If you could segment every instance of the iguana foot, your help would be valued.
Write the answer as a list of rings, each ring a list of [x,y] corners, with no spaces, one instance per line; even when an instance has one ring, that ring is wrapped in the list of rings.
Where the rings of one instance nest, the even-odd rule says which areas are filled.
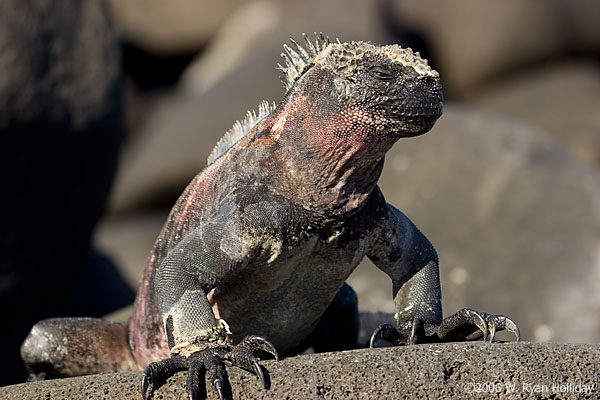
[[[382,324],[374,332],[370,340],[370,346],[372,349],[379,340],[384,340],[396,345],[474,340],[482,338],[486,341],[492,342],[497,332],[507,330],[515,334],[517,342],[521,339],[518,327],[514,321],[503,315],[495,315],[464,308],[454,314],[443,319],[440,325],[434,329],[432,334],[426,334],[432,328],[426,329],[423,319],[417,315],[408,329],[399,329],[389,324]]]
[[[200,392],[204,390],[203,383],[203,374],[208,371],[212,383],[219,394],[221,400],[225,399],[224,389],[225,385],[224,364],[236,366],[256,374],[259,378],[263,387],[268,388],[267,380],[255,353],[260,351],[272,354],[278,361],[279,357],[274,346],[266,339],[251,335],[245,337],[238,345],[232,346],[224,345],[212,346],[193,353],[186,357],[178,355],[174,355],[161,361],[149,364],[144,372],[141,384],[142,398],[146,400],[148,387],[152,384],[163,382],[170,376],[179,371],[188,369],[187,388],[189,399],[198,399]]]

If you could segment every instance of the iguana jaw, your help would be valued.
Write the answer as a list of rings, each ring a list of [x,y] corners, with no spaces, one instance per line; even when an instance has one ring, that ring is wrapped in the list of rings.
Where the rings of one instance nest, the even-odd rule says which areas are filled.
[[[370,126],[364,130],[369,131],[371,136],[392,136],[394,141],[404,137],[410,137],[423,134],[431,130],[437,120],[442,114],[443,109],[441,101],[432,99],[432,101],[421,104],[406,104],[401,100],[377,103],[374,105],[365,109],[359,106],[351,106],[346,114],[356,114],[368,116],[362,118]]]
[[[406,109],[392,109],[388,111],[377,114],[376,118],[382,127],[381,130],[392,134],[398,138],[416,136],[423,134],[431,130],[437,120],[442,114],[442,106],[440,102],[438,105],[432,104],[421,107],[417,107]]]

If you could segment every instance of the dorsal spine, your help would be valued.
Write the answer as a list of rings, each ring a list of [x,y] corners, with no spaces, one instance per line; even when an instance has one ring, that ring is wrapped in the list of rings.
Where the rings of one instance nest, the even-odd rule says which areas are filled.
[[[330,44],[329,38],[320,33],[315,33],[315,39],[314,43],[310,40],[306,34],[303,34],[306,49],[304,48],[291,38],[290,41],[295,49],[284,44],[285,53],[280,54],[285,61],[286,67],[279,64],[277,69],[281,70],[285,74],[280,78],[286,91],[290,89],[296,80],[312,65],[315,58],[326,46]]]
[[[230,149],[236,143],[249,132],[251,131],[254,126],[268,116],[275,110],[276,106],[274,102],[270,103],[264,100],[259,105],[257,113],[253,110],[247,112],[246,117],[241,121],[236,121],[233,126],[219,141],[213,149],[208,158],[207,165],[211,164]]]
[[[329,38],[320,33],[315,33],[315,41],[311,41],[307,35],[303,34],[305,44],[305,48],[292,39],[290,39],[294,49],[287,45],[283,45],[285,52],[281,54],[285,61],[286,67],[278,63],[278,68],[285,74],[280,78],[287,92],[304,72],[314,64],[314,59],[324,48],[330,44]],[[242,121],[236,121],[232,128],[221,138],[210,154],[207,161],[207,165],[210,165],[225,153],[243,137],[258,123],[274,111],[276,107],[276,103],[269,103],[263,100],[260,104],[257,113],[249,110],[246,116]]]

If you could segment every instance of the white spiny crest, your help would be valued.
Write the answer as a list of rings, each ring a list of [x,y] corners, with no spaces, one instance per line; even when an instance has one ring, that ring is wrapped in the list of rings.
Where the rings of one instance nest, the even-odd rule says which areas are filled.
[[[310,40],[306,34],[303,34],[306,49],[292,39],[290,39],[294,49],[284,44],[285,53],[280,54],[285,61],[286,67],[279,64],[277,69],[281,70],[284,74],[281,79],[287,92],[294,83],[305,71],[307,66],[311,66],[315,58],[326,46],[330,44],[329,38],[320,33],[315,33],[315,38],[314,43]]]
[[[233,126],[219,141],[213,149],[208,158],[207,165],[211,164],[231,148],[236,143],[249,132],[251,131],[254,126],[268,116],[276,108],[276,104],[274,102],[270,103],[264,100],[259,105],[257,113],[253,110],[247,112],[246,117],[241,121],[239,120],[235,122]]]

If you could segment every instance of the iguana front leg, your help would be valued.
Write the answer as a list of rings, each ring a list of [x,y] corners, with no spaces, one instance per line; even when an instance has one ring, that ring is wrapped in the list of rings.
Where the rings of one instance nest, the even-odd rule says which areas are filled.
[[[236,219],[228,215],[223,215],[202,224],[190,233],[173,248],[159,266],[154,281],[154,285],[172,358],[151,364],[145,369],[142,384],[142,394],[145,400],[149,384],[162,381],[167,377],[180,370],[188,370],[187,390],[191,399],[197,398],[204,381],[202,374],[208,371],[210,379],[222,400],[224,396],[224,387],[223,362],[237,366],[255,373],[266,387],[265,379],[262,370],[254,353],[259,350],[267,352],[278,358],[276,348],[265,339],[257,336],[248,336],[239,344],[233,345],[228,337],[229,331],[226,323],[215,318],[206,295],[223,280],[240,270],[248,261],[253,250],[242,243],[239,227],[234,226]]]
[[[442,318],[442,307],[437,254],[431,244],[406,216],[389,204],[389,211],[374,232],[373,244],[368,253],[369,258],[382,270],[390,276],[393,282],[393,292],[396,311],[397,328],[387,324],[379,326],[372,336],[370,343],[372,348],[380,338],[396,345],[430,342],[451,341],[484,339],[492,341],[497,331],[506,329],[514,333],[519,341],[519,331],[515,322],[503,315],[494,315],[465,308],[446,318]]]

